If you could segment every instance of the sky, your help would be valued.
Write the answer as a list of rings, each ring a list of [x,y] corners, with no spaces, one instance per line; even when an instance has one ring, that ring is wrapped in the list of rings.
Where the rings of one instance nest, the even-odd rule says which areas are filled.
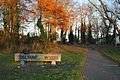
[[[80,3],[88,3],[90,1],[86,0],[73,0],[76,1]],[[97,0],[91,0],[91,1],[96,3],[97,2],[99,1]],[[103,1],[104,1],[105,0],[103,0]]]
[[[84,3],[83,2],[87,3],[89,1],[87,0],[74,0],[80,3]]]

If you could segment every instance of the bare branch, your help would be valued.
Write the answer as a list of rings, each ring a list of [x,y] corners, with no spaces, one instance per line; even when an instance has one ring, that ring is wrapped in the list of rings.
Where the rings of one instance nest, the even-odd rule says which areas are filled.
[[[109,10],[106,10],[109,12],[113,14],[115,14],[113,15],[117,17],[115,18],[118,18],[120,21],[120,17],[116,14],[113,12]]]
[[[103,13],[102,12],[97,6],[98,5],[96,5],[92,2],[90,1],[92,0],[88,0],[99,12],[103,18],[105,18]]]

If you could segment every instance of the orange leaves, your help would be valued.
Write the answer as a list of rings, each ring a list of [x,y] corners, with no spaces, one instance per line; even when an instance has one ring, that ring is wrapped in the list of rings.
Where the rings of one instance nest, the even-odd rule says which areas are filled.
[[[39,8],[42,10],[43,15],[45,19],[44,19],[46,24],[47,23],[48,23],[54,26],[55,28],[57,26],[62,27],[62,26],[66,27],[69,21],[69,17],[66,9],[63,5],[65,4],[63,4],[64,0],[63,2],[60,0],[39,0],[38,3]],[[68,5],[68,2],[67,3]]]
[[[7,8],[13,6],[13,7],[18,4],[18,0],[1,0],[0,3],[4,8]]]
[[[72,12],[68,15],[74,17],[76,15],[74,14],[76,13]]]
[[[2,6],[2,0],[0,0],[0,6]]]
[[[53,24],[56,28],[57,22],[54,18],[53,23]]]
[[[55,1],[54,3],[53,0],[39,0],[39,3],[38,4],[40,8],[44,11],[44,14],[53,14],[54,11],[56,7]]]

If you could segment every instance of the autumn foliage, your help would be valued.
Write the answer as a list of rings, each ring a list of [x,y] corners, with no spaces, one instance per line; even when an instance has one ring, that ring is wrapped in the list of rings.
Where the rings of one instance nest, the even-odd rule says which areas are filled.
[[[23,29],[27,28],[24,25],[28,22],[36,20],[36,21],[40,20],[40,25],[43,25],[43,31],[49,32],[48,33],[48,37],[53,35],[56,36],[56,29],[61,29],[63,31],[67,31],[69,29],[70,25],[71,16],[72,17],[74,17],[74,12],[69,10],[70,7],[72,7],[71,4],[72,1],[70,0],[24,0],[26,1],[18,0],[0,0],[0,11],[3,17],[1,17],[3,21],[4,32],[2,36],[3,36],[2,41],[3,41],[0,45],[1,45],[6,48],[11,48],[12,46],[13,50],[17,45],[21,45],[21,43],[19,41],[21,40],[20,37],[21,34],[20,35],[21,29],[23,34]],[[23,39],[22,41],[28,40],[25,38],[21,37]],[[7,44],[2,44],[4,42]],[[40,33],[42,32],[39,29]],[[12,41],[12,43],[9,42]],[[45,29],[48,28],[47,30]],[[37,24],[36,22],[35,24]],[[49,38],[48,39],[49,41]]]
[[[45,25],[46,24],[50,24],[54,26],[56,29],[57,26],[62,29],[67,29],[69,21],[69,12],[67,12],[67,8],[64,7],[69,5],[65,4],[63,4],[65,3],[60,0],[54,1],[56,0],[39,0],[38,3],[38,5],[41,12],[42,10],[41,14],[43,14],[44,18]]]

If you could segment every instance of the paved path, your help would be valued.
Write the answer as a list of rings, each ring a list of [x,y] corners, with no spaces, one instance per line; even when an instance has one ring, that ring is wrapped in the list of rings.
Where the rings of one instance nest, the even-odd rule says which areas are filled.
[[[85,80],[120,80],[120,66],[117,66],[119,65],[110,60],[105,57],[102,56],[99,52],[95,50],[89,49],[88,54],[87,60],[84,71],[85,73],[84,72],[85,78]]]

